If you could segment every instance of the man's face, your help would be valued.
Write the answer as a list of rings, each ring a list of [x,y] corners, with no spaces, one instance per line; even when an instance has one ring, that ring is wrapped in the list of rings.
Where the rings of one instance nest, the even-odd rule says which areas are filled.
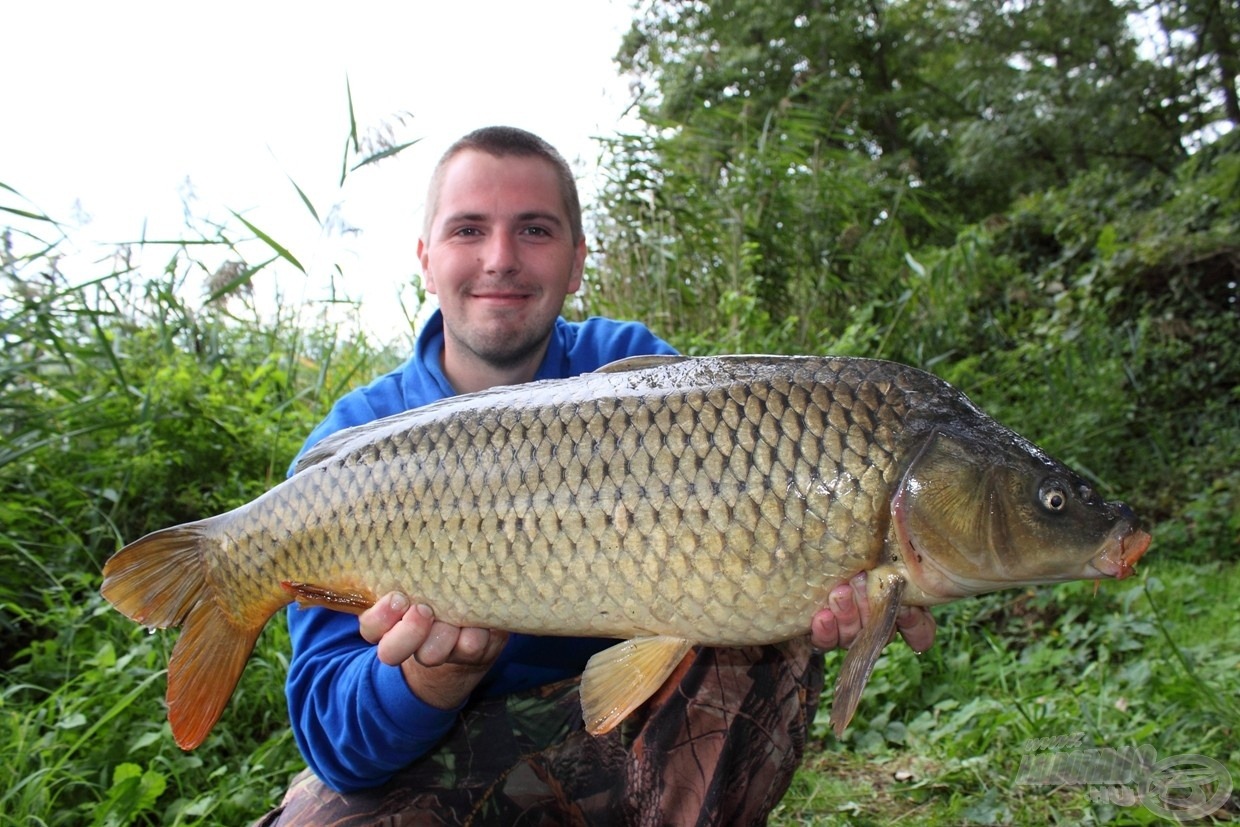
[[[539,157],[497,157],[467,149],[451,159],[444,170],[436,213],[430,222],[429,239],[419,239],[418,250],[426,290],[438,297],[445,324],[445,360],[481,363],[496,369],[512,368],[540,356],[567,295],[580,287],[586,251],[584,239],[573,242],[569,219],[552,165]]]

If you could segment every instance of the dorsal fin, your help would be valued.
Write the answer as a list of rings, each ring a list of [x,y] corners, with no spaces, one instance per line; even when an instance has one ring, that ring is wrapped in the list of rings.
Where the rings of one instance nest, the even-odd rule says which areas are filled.
[[[679,355],[643,355],[623,358],[607,364],[594,371],[596,373],[619,373],[675,364],[689,360],[690,357]]]
[[[433,421],[445,411],[477,408],[480,404],[516,391],[528,391],[532,386],[570,381],[572,379],[551,379],[509,386],[498,386],[477,392],[448,397],[382,418],[331,433],[305,451],[298,459],[294,468],[295,474],[329,459],[375,442],[384,435],[408,430],[421,422]],[[595,373],[620,373],[690,361],[690,357],[675,355],[651,355],[630,357],[612,362],[598,369]]]

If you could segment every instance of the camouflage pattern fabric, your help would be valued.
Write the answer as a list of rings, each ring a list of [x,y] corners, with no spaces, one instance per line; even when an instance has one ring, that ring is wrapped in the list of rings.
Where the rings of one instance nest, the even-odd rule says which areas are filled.
[[[259,820],[253,827],[385,825],[405,827],[439,827],[469,825],[761,825],[787,789],[803,754],[808,729],[814,718],[823,682],[822,657],[813,653],[807,639],[774,646],[698,650],[682,664],[657,695],[612,732],[596,738],[583,731],[577,678],[468,708],[444,744],[378,788],[345,795],[331,791],[307,770],[295,779],[280,807]]]

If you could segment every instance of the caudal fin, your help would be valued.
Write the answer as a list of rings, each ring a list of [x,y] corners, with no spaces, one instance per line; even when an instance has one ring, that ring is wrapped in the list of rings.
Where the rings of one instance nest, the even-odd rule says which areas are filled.
[[[230,698],[267,617],[261,617],[256,624],[242,622],[243,615],[226,612],[227,595],[217,595],[207,576],[207,520],[156,531],[126,546],[104,564],[102,594],[117,610],[139,623],[152,628],[184,627],[169,662],[167,695],[168,715],[176,743],[185,750],[193,749],[204,740]]]

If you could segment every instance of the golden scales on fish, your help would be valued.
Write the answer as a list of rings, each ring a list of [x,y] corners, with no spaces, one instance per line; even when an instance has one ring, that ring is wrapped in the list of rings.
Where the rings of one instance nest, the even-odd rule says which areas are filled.
[[[1125,504],[1104,502],[1082,478],[976,408],[963,394],[929,373],[896,363],[856,358],[726,356],[718,357],[636,357],[587,374],[458,396],[330,436],[305,453],[292,477],[232,512],[152,533],[122,549],[105,564],[102,593],[119,611],[147,627],[184,627],[169,663],[167,705],[174,738],[186,750],[201,744],[228,702],[263,625],[290,601],[360,613],[388,590],[402,590],[450,623],[538,634],[621,638],[625,641],[596,655],[585,668],[580,696],[588,730],[605,733],[652,694],[692,647],[767,644],[802,636],[834,586],[866,570],[871,616],[842,664],[830,719],[840,733],[851,718],[901,604],[927,606],[1020,585],[1128,576],[1151,540]]]

